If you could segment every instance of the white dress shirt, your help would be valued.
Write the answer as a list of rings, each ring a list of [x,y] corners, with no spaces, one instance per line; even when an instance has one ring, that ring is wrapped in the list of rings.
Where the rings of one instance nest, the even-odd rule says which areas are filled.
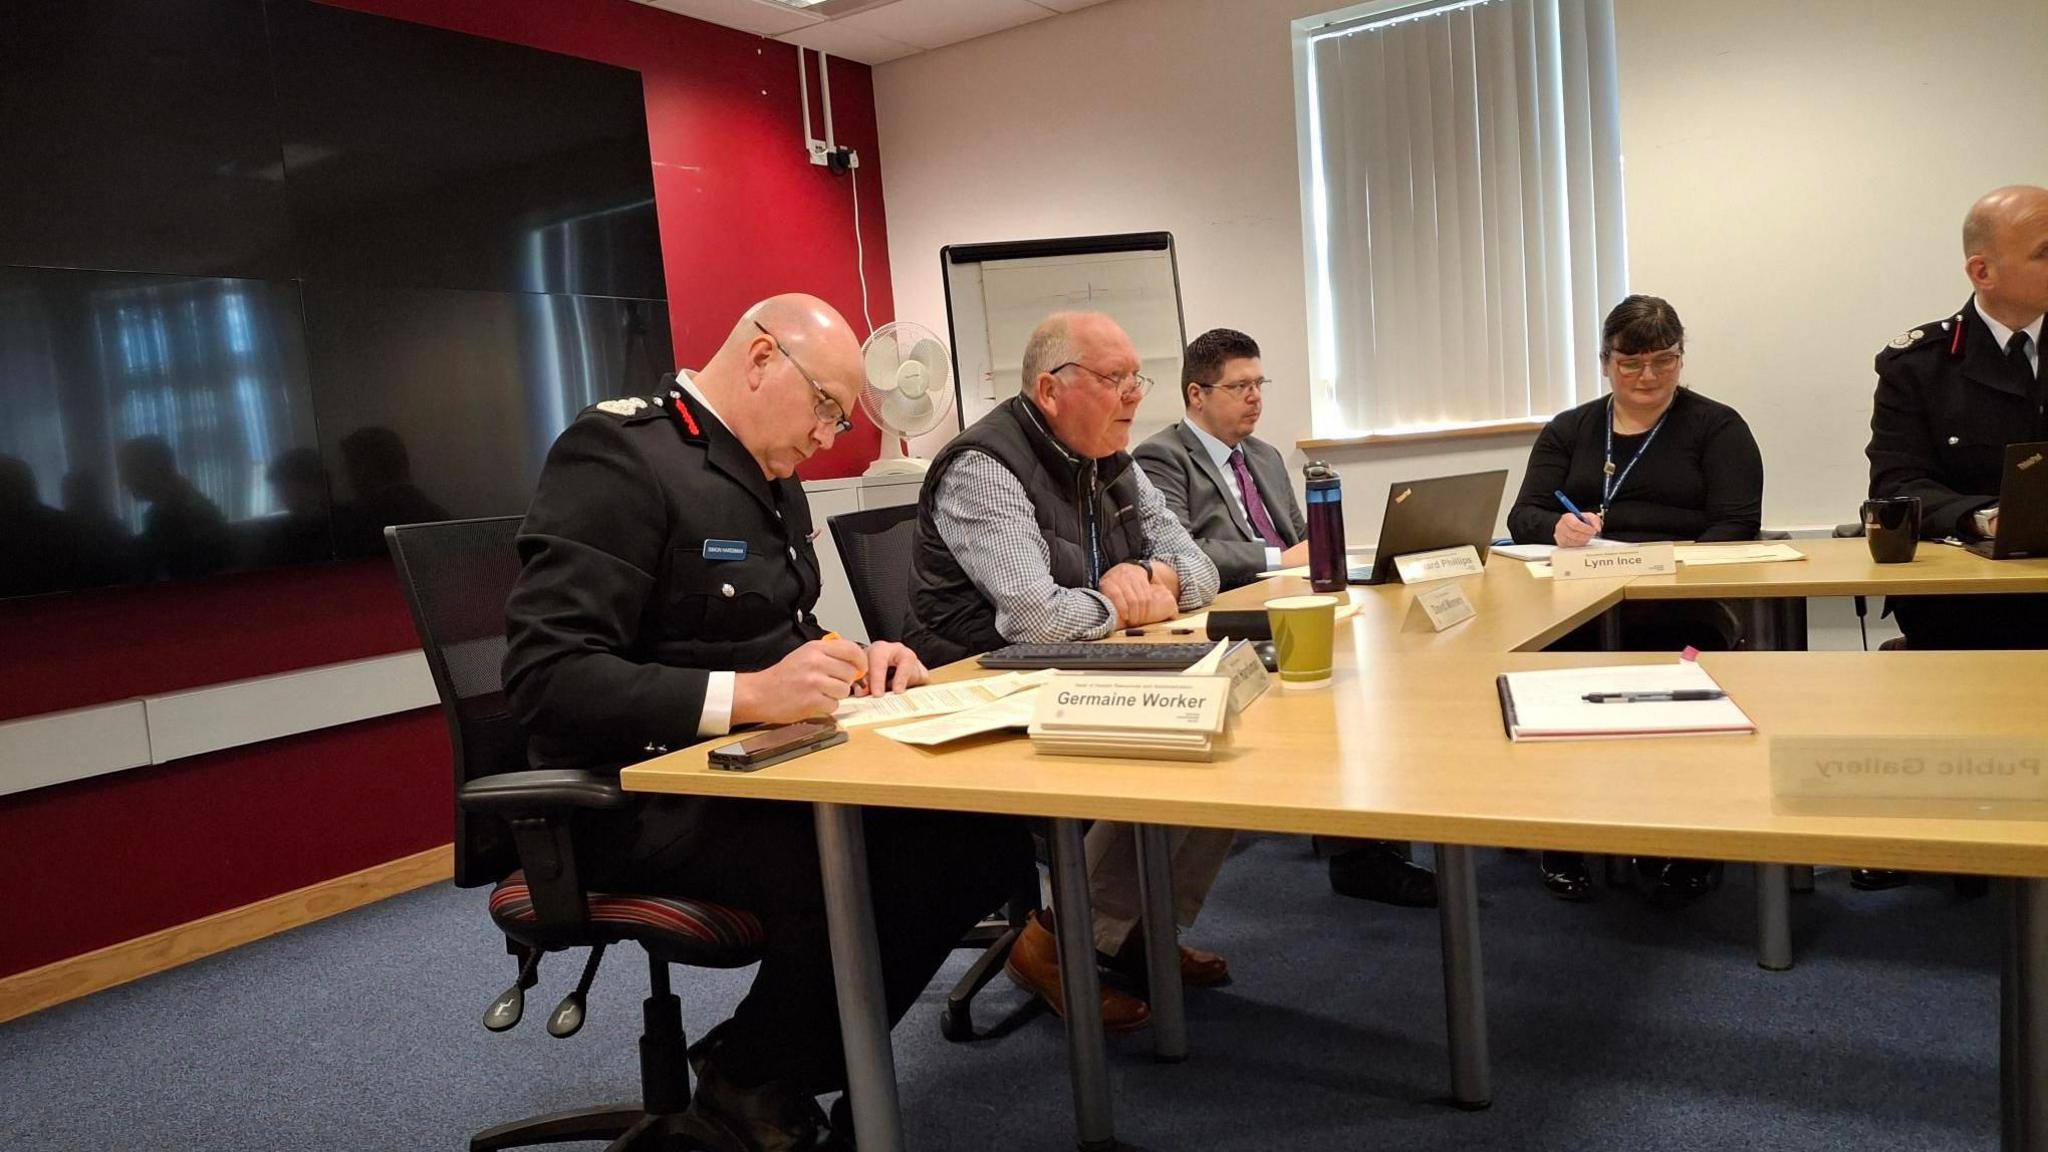
[[[1257,524],[1242,494],[1239,480],[1229,459],[1234,449],[1212,435],[1191,419],[1184,419],[1183,424],[1205,448],[1223,477],[1232,497],[1244,512],[1248,523]],[[1281,568],[1282,550],[1268,545],[1266,549],[1266,570],[1271,571]]]
[[[2016,331],[2025,331],[2029,337],[2027,354],[2037,379],[2040,373],[2040,343],[2044,325],[2044,317],[2038,316],[2024,329],[2017,330],[2007,327],[1990,315],[1973,296],[1973,307],[1996,339],[1998,348],[2002,353]]]

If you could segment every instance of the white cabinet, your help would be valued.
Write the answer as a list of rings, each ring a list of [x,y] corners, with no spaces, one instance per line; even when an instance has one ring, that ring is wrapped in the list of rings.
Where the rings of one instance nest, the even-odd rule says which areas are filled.
[[[822,586],[815,613],[822,626],[863,643],[868,639],[828,523],[831,516],[854,511],[911,504],[917,501],[923,477],[852,477],[806,482],[804,486],[817,535],[812,544],[821,568]]]

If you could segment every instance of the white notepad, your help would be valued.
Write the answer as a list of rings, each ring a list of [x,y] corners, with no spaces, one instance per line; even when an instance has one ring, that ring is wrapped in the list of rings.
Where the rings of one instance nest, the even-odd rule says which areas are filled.
[[[1678,661],[1670,664],[1605,666],[1504,673],[1497,680],[1505,728],[1514,741],[1565,740],[1746,733],[1755,731],[1755,724],[1732,699],[1674,702],[1590,703],[1583,698],[1590,693],[1720,689],[1706,669],[1691,661]]]

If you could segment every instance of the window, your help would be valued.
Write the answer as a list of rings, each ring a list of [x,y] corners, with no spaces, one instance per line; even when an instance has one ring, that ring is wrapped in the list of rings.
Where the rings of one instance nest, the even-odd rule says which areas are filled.
[[[1626,263],[1612,0],[1399,0],[1366,5],[1296,23],[1315,435],[1329,438],[1453,429],[1542,419],[1598,394],[1596,351],[1603,312],[1626,294]]]

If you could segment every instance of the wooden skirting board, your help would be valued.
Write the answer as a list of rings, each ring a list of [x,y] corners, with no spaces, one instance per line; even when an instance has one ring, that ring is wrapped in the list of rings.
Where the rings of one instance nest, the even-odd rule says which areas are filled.
[[[452,878],[453,845],[444,845],[395,860],[0,979],[0,1023],[172,968],[393,896]]]

